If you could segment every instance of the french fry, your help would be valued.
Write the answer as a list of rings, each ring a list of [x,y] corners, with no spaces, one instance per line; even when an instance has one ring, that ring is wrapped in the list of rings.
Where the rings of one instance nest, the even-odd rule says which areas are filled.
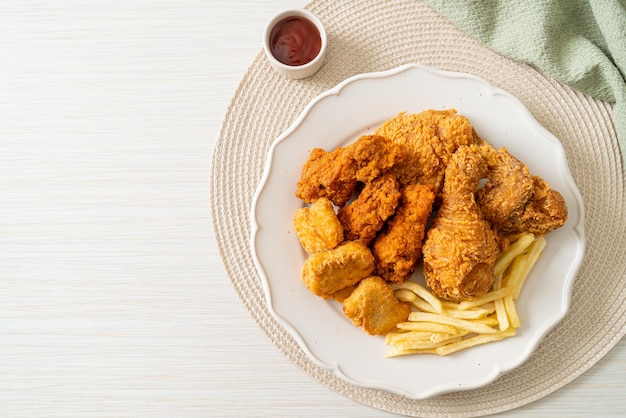
[[[394,347],[404,350],[421,349],[433,349],[449,344],[462,341],[463,336],[456,336],[437,342],[433,342],[429,340],[418,340],[410,341],[412,340],[402,341],[395,344],[394,343]]]
[[[408,302],[417,310],[410,313],[408,320],[397,325],[398,332],[390,333],[386,338],[387,343],[391,348],[384,356],[391,357],[422,353],[435,354],[442,356],[479,345],[515,336],[521,324],[515,303],[530,271],[539,259],[546,244],[545,239],[528,233],[524,233],[509,237],[511,244],[507,250],[501,254],[494,267],[495,280],[491,291],[484,295],[473,300],[456,303],[440,300],[424,287],[416,283],[406,282],[400,285],[394,285],[395,293],[398,299]]]
[[[521,322],[517,312],[516,306],[512,296],[505,297],[503,302],[505,306],[507,314],[507,317],[511,327],[516,328],[521,327]]]
[[[473,300],[463,301],[458,304],[458,310],[465,310],[474,308],[479,307],[488,303],[512,294],[514,288],[504,287],[498,290],[493,290]]]
[[[397,324],[397,328],[401,330],[428,331],[434,333],[442,333],[453,334],[457,332],[456,328],[452,326],[444,324],[429,322],[404,322]]]
[[[491,314],[495,311],[495,307],[492,303],[487,305],[483,305],[483,307],[465,310],[448,310],[444,311],[444,314],[452,318],[465,319],[477,319],[486,317]]]
[[[509,319],[504,301],[508,298],[513,298],[508,295],[506,298],[495,300],[495,308],[498,325],[500,331],[504,331],[510,327]]]
[[[388,333],[385,337],[385,342],[389,345],[410,341],[431,341],[430,338],[435,333],[426,331],[409,331],[407,332],[392,332]]]
[[[414,301],[417,297],[417,295],[413,292],[407,289],[401,288],[394,290],[394,295],[399,301],[404,302],[410,303]]]
[[[415,308],[420,311],[432,313],[440,313],[442,312],[437,312],[435,308],[427,302],[421,298],[420,297],[416,297],[416,299],[409,303]]]
[[[405,282],[392,286],[396,289],[407,289],[414,293],[425,301],[431,305],[436,313],[442,313],[443,311],[442,301],[427,289],[419,284],[411,281],[405,281]]]
[[[498,326],[501,331],[507,330],[510,326],[506,309],[504,302],[504,298],[502,298],[494,301],[496,316],[498,322]],[[496,275],[494,282],[493,289],[498,290],[501,288],[502,280],[501,276]]]
[[[462,332],[460,333],[451,334],[439,333],[432,333],[429,339],[434,343],[440,342],[444,341],[449,340],[455,337],[461,337],[468,334],[466,332]]]
[[[495,329],[486,325],[468,320],[453,318],[439,314],[435,314],[422,312],[412,312],[409,316],[409,321],[422,321],[435,322],[454,326],[454,327],[476,333],[496,333]]]
[[[534,241],[534,235],[530,233],[524,233],[519,236],[516,241],[511,244],[498,258],[494,266],[494,273],[496,277],[502,277],[506,269],[516,257],[523,253]]]
[[[508,330],[502,331],[497,331],[496,333],[488,334],[481,334],[442,346],[436,347],[436,353],[443,356],[465,349],[479,345],[501,340],[516,335],[516,328],[509,328]]]
[[[390,350],[385,353],[385,358],[389,358],[407,355],[418,354],[437,354],[435,348],[425,349],[402,349],[392,346]]]
[[[495,327],[498,326],[498,321],[497,317],[492,315],[493,316],[490,316],[485,318],[481,318],[473,320],[475,322],[483,324],[491,327]]]
[[[461,337],[468,333],[463,332],[459,332],[455,328],[453,333],[427,332],[420,331],[416,332],[412,331],[408,332],[398,332],[388,333],[385,337],[385,341],[387,345],[393,345],[397,346],[402,344],[423,343],[427,344],[430,343],[436,343],[452,339],[452,338]]]
[[[545,239],[538,236],[528,248],[528,252],[517,257],[510,267],[509,273],[503,280],[504,287],[510,287],[513,291],[512,295],[515,300],[519,297],[522,287],[530,271],[539,258],[546,243]]]
[[[422,311],[430,312],[435,313],[440,313],[434,307],[416,294],[412,291],[408,289],[404,288],[399,288],[394,290],[394,294],[398,300],[408,303],[415,308]]]

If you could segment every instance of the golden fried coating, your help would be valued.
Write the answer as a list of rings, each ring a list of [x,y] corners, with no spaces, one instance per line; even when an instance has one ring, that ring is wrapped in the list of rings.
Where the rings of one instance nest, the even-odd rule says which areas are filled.
[[[329,298],[338,302],[341,303],[348,297],[350,296],[353,291],[358,285],[358,283],[351,286],[349,286],[338,291],[330,295]]]
[[[505,221],[497,226],[501,231],[512,233],[525,232],[529,232],[538,235],[544,235],[554,230],[563,226],[568,216],[568,211],[566,203],[563,197],[558,191],[551,189],[548,183],[539,176],[534,176],[533,191],[532,197],[527,202],[522,211],[516,213]]]
[[[403,158],[402,149],[389,140],[379,135],[364,135],[345,148],[339,147],[329,152],[319,148],[313,149],[307,161],[303,167],[300,180],[297,184],[296,196],[309,204],[322,197],[328,197],[337,207],[342,207],[353,195],[357,181],[369,182],[387,171]]]
[[[474,194],[480,181],[488,170],[487,163],[481,154],[478,146],[461,146],[453,155],[445,171],[445,180],[442,192],[442,204],[428,232],[423,247],[423,270],[427,284],[438,296],[456,302],[481,296],[491,288],[494,280],[493,265],[507,241],[499,236],[484,218],[475,200]]]
[[[401,200],[394,216],[388,221],[386,226],[376,238],[372,245],[372,252],[374,256],[376,265],[375,274],[389,282],[400,283],[410,278],[414,271],[420,257],[426,228],[432,209],[435,196],[431,186],[415,184],[406,186],[401,191]]]
[[[403,155],[401,148],[386,138],[378,135],[365,135],[347,147],[347,151],[350,152],[356,164],[356,177],[357,181],[368,183],[386,172],[397,163],[402,161]]]
[[[404,154],[403,160],[395,165],[393,169],[402,185],[416,183],[433,185],[435,192],[439,193],[441,187],[445,169],[450,157],[459,146],[474,144],[479,140],[467,118],[456,113],[454,109],[447,110],[427,110],[417,114],[411,114],[401,113],[397,116],[388,120],[375,130],[375,134],[384,136],[400,146]]]
[[[358,327],[362,327],[365,332],[371,335],[384,335],[391,331],[399,322],[403,322],[407,320],[410,313],[410,309],[408,305],[399,301],[394,295],[393,290],[389,284],[382,279],[376,276],[371,276],[362,280],[348,298],[343,301],[343,310],[346,317],[351,320],[354,325]]]
[[[374,260],[369,247],[358,241],[348,241],[331,250],[314,253],[305,260],[302,272],[302,278],[307,288],[313,293],[325,299],[331,298],[333,294],[345,288],[353,285],[371,274],[374,269]]]
[[[357,182],[355,174],[356,172],[356,163],[349,153],[345,152],[344,148],[339,147],[332,151],[328,152],[320,148],[316,148],[311,151],[309,158],[302,169],[301,177],[297,184],[296,196],[300,199],[309,204],[320,198],[325,197],[339,207],[343,206],[352,196]]]
[[[497,150],[488,145],[480,148],[487,159],[489,170],[486,176],[487,180],[484,186],[477,190],[476,199],[485,218],[495,227],[503,223],[513,215],[521,212],[533,193],[533,177],[530,173],[528,167],[514,157],[504,148]]]
[[[320,198],[313,203],[310,207],[304,207],[296,211],[294,218],[294,224],[296,233],[304,249],[309,253],[313,253],[333,249],[343,241],[344,237],[344,233],[342,225],[336,215],[334,207],[328,198]]]
[[[387,219],[394,213],[400,199],[401,194],[399,190],[399,184],[394,174],[386,173],[377,178],[370,183],[366,184],[363,189],[354,201],[338,210],[338,217],[344,228],[345,238],[349,240],[359,240],[368,245],[382,227]]]

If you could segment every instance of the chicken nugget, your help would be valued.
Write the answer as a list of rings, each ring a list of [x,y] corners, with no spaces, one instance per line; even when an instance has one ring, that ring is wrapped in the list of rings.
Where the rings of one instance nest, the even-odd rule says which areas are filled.
[[[359,240],[368,245],[390,216],[394,214],[396,208],[399,202],[401,194],[399,190],[399,184],[394,174],[390,173],[386,173],[373,181],[365,185],[363,189],[354,201],[348,205],[339,209],[338,213],[338,217],[343,226],[346,239],[351,240]]]
[[[337,217],[333,206],[329,199],[325,198],[320,198],[313,203],[310,207],[304,207],[297,210],[294,219],[295,230],[302,246],[308,253],[313,253],[321,251],[333,249],[343,241],[344,237],[343,227]]]
[[[396,298],[390,285],[378,276],[369,276],[361,281],[349,297],[344,300],[343,305],[343,310],[346,317],[357,327],[362,327],[365,332],[371,335],[384,335],[391,331],[398,323],[406,321],[410,313],[410,307]]]
[[[331,298],[336,292],[353,285],[371,274],[374,269],[374,259],[369,248],[360,241],[348,241],[331,250],[314,253],[305,260],[302,272],[302,278],[306,286],[312,293],[325,299]]]
[[[373,243],[372,248],[376,266],[375,274],[389,282],[400,283],[410,278],[416,267],[421,253],[426,227],[432,210],[435,194],[431,186],[415,184],[404,187],[401,192],[402,196],[395,214],[388,222],[384,230],[378,235]]]

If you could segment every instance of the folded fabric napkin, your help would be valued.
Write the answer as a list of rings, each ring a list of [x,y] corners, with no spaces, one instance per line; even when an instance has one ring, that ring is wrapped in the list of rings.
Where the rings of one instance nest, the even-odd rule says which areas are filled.
[[[502,55],[539,67],[558,80],[594,98],[614,103],[614,121],[622,156],[622,162],[626,164],[626,0],[550,0],[532,1],[496,0],[424,0],[432,7],[469,34]]]

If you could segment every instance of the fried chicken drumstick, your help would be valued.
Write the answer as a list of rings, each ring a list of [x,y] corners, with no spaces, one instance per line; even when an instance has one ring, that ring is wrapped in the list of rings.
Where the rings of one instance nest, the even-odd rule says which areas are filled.
[[[484,218],[475,199],[475,193],[482,178],[487,174],[488,166],[478,146],[461,146],[452,156],[445,172],[445,178],[442,193],[442,204],[428,232],[423,247],[423,269],[426,282],[437,295],[445,299],[457,302],[481,296],[492,287],[494,279],[493,266],[497,257],[506,245],[507,241],[499,236]]]

